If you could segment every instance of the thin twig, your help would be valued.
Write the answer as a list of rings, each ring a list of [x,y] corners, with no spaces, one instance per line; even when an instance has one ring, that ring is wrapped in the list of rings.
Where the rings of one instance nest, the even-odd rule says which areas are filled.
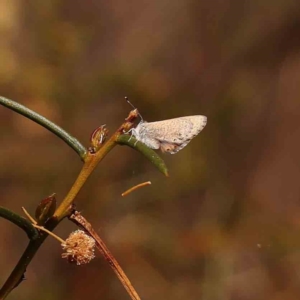
[[[22,207],[22,209],[24,213],[30,221],[31,221],[32,225],[36,225],[37,224],[36,220],[32,217],[24,207]]]
[[[42,226],[41,226],[34,224],[33,225],[34,227],[40,230],[45,232],[51,236],[56,239],[61,243],[65,243],[65,241],[58,236],[52,232],[48,230]]]
[[[77,225],[83,228],[90,236],[94,238],[96,242],[96,246],[99,251],[104,257],[108,262],[111,267],[130,296],[134,300],[140,300],[139,296],[132,285],[130,281],[120,266],[117,261],[113,256],[103,241],[95,231],[90,223],[77,211],[76,211],[68,218],[72,221]]]
[[[32,222],[32,226],[33,226],[38,229],[45,232],[51,236],[56,239],[61,243],[64,243],[65,241],[55,234],[45,228],[45,227],[37,225],[37,223],[36,221],[23,206],[22,208],[23,212],[24,212],[28,219]]]
[[[149,185],[151,185],[151,182],[150,181],[146,181],[148,182],[141,183],[132,187],[121,194],[123,197],[126,196],[132,192],[142,187]]]

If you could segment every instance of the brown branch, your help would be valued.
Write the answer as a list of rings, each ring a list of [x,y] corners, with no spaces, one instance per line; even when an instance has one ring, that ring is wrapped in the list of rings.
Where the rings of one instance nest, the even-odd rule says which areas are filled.
[[[104,257],[111,267],[130,296],[134,300],[140,300],[139,296],[132,285],[130,281],[120,266],[117,261],[113,256],[103,241],[95,231],[90,223],[77,211],[76,211],[68,218],[78,226],[84,229],[90,236],[94,238],[96,242],[96,246],[99,251]]]

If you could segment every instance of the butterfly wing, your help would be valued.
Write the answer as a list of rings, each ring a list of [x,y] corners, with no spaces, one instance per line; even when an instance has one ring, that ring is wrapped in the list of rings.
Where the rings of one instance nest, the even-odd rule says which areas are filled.
[[[147,123],[147,135],[152,137],[156,139],[160,144],[160,149],[164,152],[168,152],[172,154],[176,153],[185,147],[194,137],[198,135],[200,131],[204,128],[207,122],[207,117],[199,115],[197,116],[193,116],[183,117],[161,121]]]

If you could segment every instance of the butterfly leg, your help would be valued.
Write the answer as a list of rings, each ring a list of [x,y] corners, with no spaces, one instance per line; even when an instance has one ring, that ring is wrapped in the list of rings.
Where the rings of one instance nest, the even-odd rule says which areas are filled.
[[[133,128],[129,129],[129,130],[125,132],[125,131],[122,132],[125,134],[127,134],[132,133],[132,132],[134,128]]]
[[[122,133],[127,134],[131,133],[131,135],[128,141],[128,143],[131,139],[133,135],[133,129],[135,128],[132,128],[126,132],[124,132]]]
[[[131,132],[131,135],[128,141],[128,143],[131,139],[133,135]]]

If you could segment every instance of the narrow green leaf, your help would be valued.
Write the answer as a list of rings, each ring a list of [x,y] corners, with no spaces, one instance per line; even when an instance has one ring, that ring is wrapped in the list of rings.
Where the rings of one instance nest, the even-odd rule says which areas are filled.
[[[126,145],[136,150],[141,153],[152,163],[156,166],[156,168],[166,176],[169,176],[167,168],[165,163],[159,155],[155,151],[151,149],[141,142],[137,141],[133,136],[127,135],[120,135],[117,139],[117,143],[121,145]]]

